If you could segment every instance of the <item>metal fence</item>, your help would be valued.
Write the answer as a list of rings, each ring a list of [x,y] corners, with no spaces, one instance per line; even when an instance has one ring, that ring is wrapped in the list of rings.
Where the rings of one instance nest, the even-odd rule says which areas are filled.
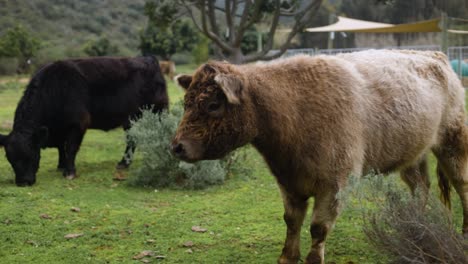
[[[418,50],[428,50],[439,51],[441,50],[440,46],[436,45],[423,45],[419,46],[389,46],[378,48],[354,48],[332,49],[291,49],[287,50],[283,56],[284,57],[295,56],[293,55],[302,54],[314,55],[323,54],[332,55],[342,53],[347,53],[366,50],[371,49],[395,49]]]
[[[452,67],[462,81],[463,85],[468,88],[468,46],[463,46],[461,47],[449,47],[448,50],[447,55],[451,63]]]

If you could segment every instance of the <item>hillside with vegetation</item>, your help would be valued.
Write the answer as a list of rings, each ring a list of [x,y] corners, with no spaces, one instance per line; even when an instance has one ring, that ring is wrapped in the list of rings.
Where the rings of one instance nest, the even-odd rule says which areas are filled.
[[[118,0],[82,0],[78,1],[68,0],[37,0],[33,1],[25,0],[0,0],[0,36],[10,28],[21,25],[41,41],[41,47],[38,58],[40,60],[79,56],[83,55],[86,44],[90,42],[96,41],[100,38],[106,38],[110,40],[112,45],[117,47],[118,55],[133,55],[138,53],[139,33],[146,23],[146,18],[143,13],[145,0],[134,0],[130,1]]]

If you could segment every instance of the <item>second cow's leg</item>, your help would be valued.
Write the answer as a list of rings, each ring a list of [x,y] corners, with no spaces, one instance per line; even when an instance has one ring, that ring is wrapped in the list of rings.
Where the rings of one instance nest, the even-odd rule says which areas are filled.
[[[136,146],[135,142],[128,136],[128,131],[130,128],[130,122],[126,123],[128,124],[124,124],[123,128],[126,134],[126,146],[125,151],[121,160],[118,164],[117,163],[116,169],[120,170],[121,169],[127,169],[130,165],[132,161],[134,152],[135,152]],[[135,117],[131,118],[134,119]]]
[[[284,216],[284,220],[287,226],[287,234],[283,250],[281,255],[279,259],[278,258],[278,263],[283,264],[293,264],[297,263],[300,257],[300,232],[301,228],[305,215],[307,211],[307,199],[297,197],[289,193],[280,187],[282,194],[284,205],[285,211]]]
[[[61,143],[58,147],[58,152],[59,156],[58,161],[57,170],[62,171],[65,169],[66,164],[65,160],[66,161],[64,146],[64,143]]]
[[[133,155],[135,151],[136,147],[134,142],[130,139],[128,135],[126,137],[126,148],[122,158],[120,162],[119,161],[116,167],[118,169],[127,169],[130,165],[132,161]]]
[[[427,158],[425,155],[419,162],[410,167],[406,168],[400,172],[400,177],[409,187],[413,196],[417,195],[416,194],[416,189],[420,188],[419,190],[423,196],[424,200],[427,200],[429,190],[430,186],[430,182],[428,169]]]
[[[337,187],[330,187],[330,188],[323,186],[323,191],[316,194],[315,198],[310,231],[312,239],[312,245],[309,253],[306,259],[305,263],[312,264],[323,264],[324,262],[325,240],[335,224],[335,221],[339,213],[339,200],[337,199],[338,189]]]
[[[65,168],[62,174],[68,179],[72,179],[76,177],[76,173],[75,162],[76,155],[80,147],[85,131],[79,128],[72,128],[67,135],[66,140],[64,145],[65,161]]]

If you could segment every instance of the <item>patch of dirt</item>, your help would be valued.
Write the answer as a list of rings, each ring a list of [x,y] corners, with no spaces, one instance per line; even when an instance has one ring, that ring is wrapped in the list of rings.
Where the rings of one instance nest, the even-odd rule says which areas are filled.
[[[13,126],[13,121],[9,120],[7,120],[3,121],[0,125],[0,130],[12,130]]]
[[[24,84],[29,82],[30,78],[26,77],[20,77],[22,78],[15,77],[10,78],[0,79],[0,84],[3,84],[11,82],[18,82]]]

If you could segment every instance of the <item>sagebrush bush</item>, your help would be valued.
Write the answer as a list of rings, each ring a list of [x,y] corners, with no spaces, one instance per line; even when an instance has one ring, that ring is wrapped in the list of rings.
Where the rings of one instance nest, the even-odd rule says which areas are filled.
[[[155,114],[149,109],[143,110],[141,119],[132,123],[132,127],[128,132],[129,139],[135,142],[137,146],[137,152],[141,153],[143,165],[135,171],[136,176],[131,179],[132,184],[140,186],[165,187],[191,189],[200,189],[211,185],[220,184],[224,182],[230,166],[238,156],[232,154],[221,160],[200,161],[192,164],[181,161],[175,158],[170,151],[170,144],[183,113],[183,108],[181,103],[177,103],[172,107],[170,111],[165,111],[160,114]]]
[[[363,211],[364,221],[364,232],[371,243],[381,253],[389,257],[390,263],[396,263],[400,264],[411,263],[468,263],[468,260],[464,253],[468,248],[462,237],[457,233],[451,219],[450,213],[436,197],[432,196],[427,197],[421,193],[412,197],[407,187],[399,185],[392,179],[385,179],[380,176],[365,179],[360,183],[354,184],[352,192],[356,194],[360,205],[368,204],[367,209]]]

